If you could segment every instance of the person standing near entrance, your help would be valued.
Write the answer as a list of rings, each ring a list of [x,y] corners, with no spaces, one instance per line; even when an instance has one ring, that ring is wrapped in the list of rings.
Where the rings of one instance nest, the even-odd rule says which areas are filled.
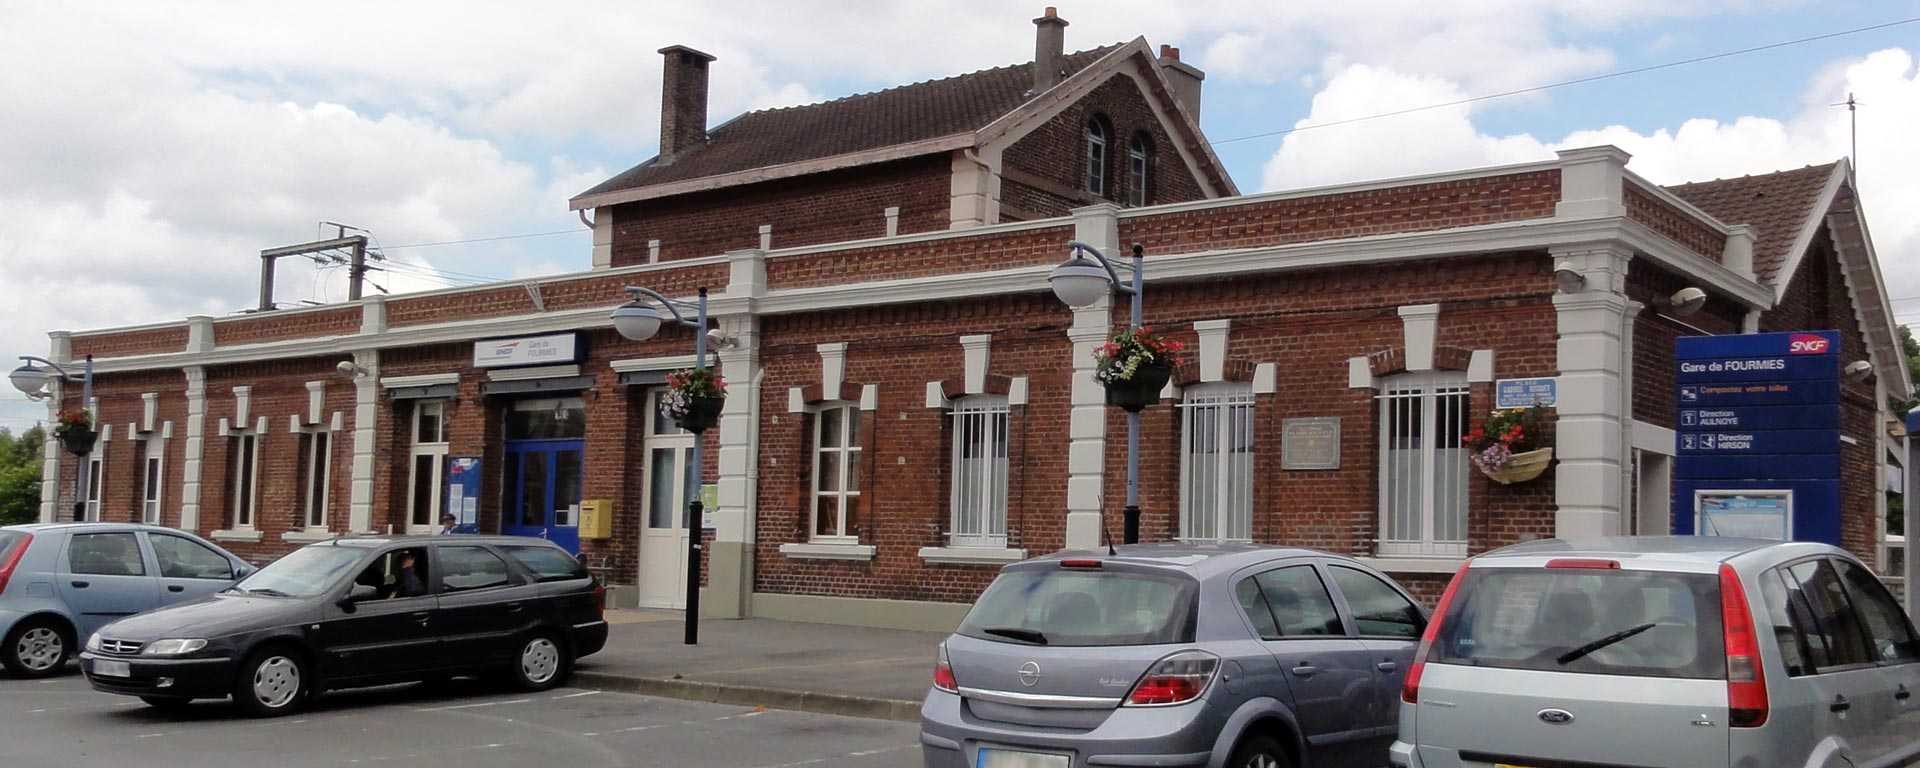
[[[443,513],[440,520],[441,526],[437,534],[440,535],[450,535],[455,533],[457,521],[453,514],[449,513]]]

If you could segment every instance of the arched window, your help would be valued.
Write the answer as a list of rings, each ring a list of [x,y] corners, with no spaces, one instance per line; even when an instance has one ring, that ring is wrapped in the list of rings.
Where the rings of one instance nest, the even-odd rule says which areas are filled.
[[[1151,141],[1145,133],[1136,133],[1128,144],[1128,204],[1134,207],[1148,204],[1150,171]]]
[[[1096,115],[1088,121],[1086,136],[1086,157],[1087,163],[1086,190],[1097,196],[1104,196],[1106,192],[1106,169],[1110,131],[1103,116]]]

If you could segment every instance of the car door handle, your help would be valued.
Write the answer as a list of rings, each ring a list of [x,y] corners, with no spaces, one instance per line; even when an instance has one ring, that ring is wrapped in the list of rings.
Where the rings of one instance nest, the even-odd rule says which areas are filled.
[[[1904,684],[1901,684],[1893,697],[1898,701],[1904,701],[1910,699],[1911,693]]]
[[[1303,664],[1292,668],[1293,675],[1304,678],[1313,676],[1319,671],[1317,667],[1309,664]]]
[[[431,616],[431,612],[422,611],[412,613],[411,617],[423,627],[429,623]]]
[[[1384,661],[1376,664],[1376,669],[1384,673],[1391,673],[1397,670],[1398,666],[1397,663],[1390,661]]]
[[[84,589],[90,587],[90,582],[86,581],[75,580],[69,583],[75,588]]]
[[[1844,695],[1837,695],[1829,707],[1831,712],[1840,713],[1850,710],[1851,704]]]
[[[512,602],[505,605],[507,613],[517,613],[523,610],[524,606],[521,602]]]
[[[180,593],[185,591],[185,587],[181,585],[167,585],[167,591],[175,593]]]

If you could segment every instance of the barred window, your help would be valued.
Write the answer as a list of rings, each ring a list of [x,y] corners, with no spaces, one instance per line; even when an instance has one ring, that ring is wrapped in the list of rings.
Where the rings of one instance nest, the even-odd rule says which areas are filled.
[[[1242,384],[1208,384],[1189,388],[1180,407],[1182,436],[1181,489],[1181,539],[1215,541],[1246,541],[1251,539],[1254,438],[1253,422],[1254,402],[1250,386]]]
[[[1007,515],[1007,479],[1009,472],[1008,442],[1010,413],[1006,397],[984,395],[960,398],[949,415],[952,420],[951,513],[951,543],[955,546],[1005,547]]]
[[[1411,373],[1386,379],[1379,396],[1380,471],[1379,475],[1380,555],[1459,557],[1466,555],[1469,458],[1461,440],[1469,424],[1469,395],[1464,377],[1454,373]]]

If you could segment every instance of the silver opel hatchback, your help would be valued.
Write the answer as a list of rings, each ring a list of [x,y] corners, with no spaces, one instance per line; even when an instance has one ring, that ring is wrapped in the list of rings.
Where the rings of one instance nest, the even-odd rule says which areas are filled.
[[[1446,589],[1406,679],[1393,763],[1407,768],[1526,767],[1905,766],[1920,760],[1920,648],[1911,622],[1875,575],[1847,552],[1827,545],[1703,537],[1539,541],[1496,551],[1470,561]]]
[[[1300,549],[1156,544],[1120,547],[1116,553],[1064,553],[1009,565],[988,588],[957,631],[939,647],[933,685],[923,706],[921,739],[928,768],[1082,768],[1086,766],[1193,766],[1267,768],[1294,765],[1384,765],[1395,728],[1400,686],[1426,617],[1398,584],[1353,559]]]

